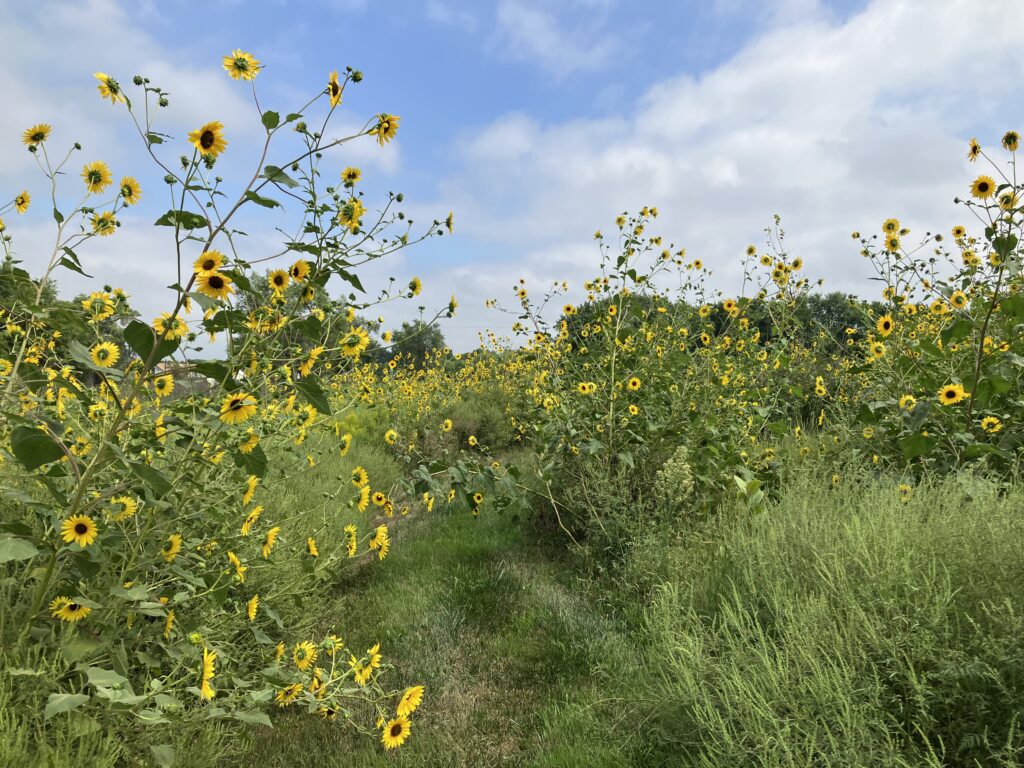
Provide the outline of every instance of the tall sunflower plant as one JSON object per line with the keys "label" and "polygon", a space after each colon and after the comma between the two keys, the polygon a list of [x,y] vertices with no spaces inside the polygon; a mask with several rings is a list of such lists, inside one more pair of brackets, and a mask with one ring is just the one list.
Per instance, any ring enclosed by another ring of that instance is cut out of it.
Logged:
{"label": "tall sunflower plant", "polygon": [[[149,192],[133,175],[116,182],[109,166],[98,159],[83,165],[80,185],[66,196],[59,189],[81,147],[53,155],[50,125],[31,126],[22,138],[44,175],[57,236],[42,274],[32,277],[15,260],[17,240],[0,224],[7,264],[1,278],[18,289],[2,309],[2,483],[8,513],[0,525],[0,560],[20,589],[2,624],[8,640],[29,639],[59,661],[60,674],[46,681],[46,718],[74,710],[90,718],[126,717],[148,725],[212,718],[267,724],[270,709],[298,707],[378,735],[388,749],[404,742],[423,688],[390,688],[381,647],[349,648],[309,604],[342,568],[383,560],[390,546],[389,520],[343,525],[361,506],[362,489],[344,483],[311,509],[275,506],[270,484],[300,485],[326,453],[347,452],[353,439],[328,429],[355,401],[339,397],[329,382],[358,367],[370,340],[357,312],[420,294],[420,279],[393,280],[374,297],[362,286],[359,269],[446,230],[442,221],[417,229],[400,209],[403,195],[391,193],[375,212],[359,189],[360,169],[331,170],[332,158],[350,142],[373,139],[383,147],[397,136],[400,118],[380,112],[351,135],[329,138],[345,91],[363,79],[358,69],[330,73],[324,88],[293,112],[283,114],[262,107],[254,82],[264,68],[251,54],[236,50],[223,59],[226,72],[250,90],[263,135],[255,171],[235,189],[216,173],[230,149],[231,127],[212,119],[179,139],[158,130],[171,96],[145,77],[134,77],[132,94],[114,77],[97,73],[99,95],[126,113],[157,169],[171,207],[154,222],[173,247],[177,275],[166,311],[148,322],[137,315],[123,290],[105,289],[83,299],[78,317],[90,343],[72,340],[65,355],[60,317],[43,299],[58,269],[86,272],[83,247],[118,233],[121,217]],[[287,207],[301,213],[279,248],[267,253],[236,229],[240,211]],[[0,215],[26,213],[33,199],[25,190],[0,209]],[[332,280],[348,292],[340,300],[327,293]],[[453,313],[454,300],[434,316]],[[166,154],[186,150],[172,162]]]}

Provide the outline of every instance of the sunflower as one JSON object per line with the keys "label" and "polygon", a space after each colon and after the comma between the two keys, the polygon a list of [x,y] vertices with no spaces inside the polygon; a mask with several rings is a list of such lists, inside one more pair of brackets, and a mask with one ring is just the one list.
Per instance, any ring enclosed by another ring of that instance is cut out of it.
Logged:
{"label": "sunflower", "polygon": [[131,206],[135,205],[139,202],[142,193],[140,184],[134,177],[126,176],[121,179],[119,189],[121,198],[126,206]]}
{"label": "sunflower", "polygon": [[966,229],[963,225],[958,225],[953,227],[951,231],[954,238],[958,240],[963,238],[966,234]]}
{"label": "sunflower", "polygon": [[386,143],[391,141],[397,133],[400,117],[384,113],[379,113],[377,124],[369,130],[369,134],[377,136],[378,143],[381,147]]}
{"label": "sunflower", "polygon": [[168,340],[180,339],[188,334],[188,326],[182,318],[178,317],[172,318],[171,313],[163,313],[153,321],[153,327],[157,334]]}
{"label": "sunflower", "polygon": [[198,274],[206,272],[214,272],[218,270],[224,262],[224,254],[215,250],[209,250],[202,253],[193,264],[194,271]]}
{"label": "sunflower", "polygon": [[68,518],[63,523],[61,529],[61,535],[65,543],[77,543],[80,547],[84,548],[90,545],[96,540],[98,533],[98,527],[91,517],[79,514]]}
{"label": "sunflower", "polygon": [[411,733],[411,724],[408,718],[403,715],[399,716],[389,721],[383,730],[381,740],[384,746],[388,750],[392,750],[397,748],[405,742]]}
{"label": "sunflower", "polygon": [[456,310],[458,306],[458,303],[454,295],[452,295],[449,301],[447,311],[447,316],[452,318],[455,314]]}
{"label": "sunflower", "polygon": [[305,671],[314,663],[317,657],[317,650],[315,645],[310,641],[303,641],[294,645],[293,654],[293,659],[297,667],[301,671]]}
{"label": "sunflower", "polygon": [[289,706],[296,701],[303,691],[303,685],[300,683],[294,683],[279,690],[275,695],[275,701],[277,701],[279,707],[285,707]]}
{"label": "sunflower", "polygon": [[311,270],[309,262],[303,259],[299,259],[290,267],[289,272],[291,279],[300,282],[305,280],[309,275]]}
{"label": "sunflower", "polygon": [[88,616],[92,609],[89,607],[76,602],[71,598],[64,596],[55,598],[51,603],[49,607],[52,617],[71,623],[77,622]]}
{"label": "sunflower", "polygon": [[959,403],[971,395],[966,392],[961,384],[957,383],[955,384],[949,384],[941,388],[938,392],[938,398],[941,405],[950,405]]}
{"label": "sunflower", "polygon": [[22,142],[29,147],[33,147],[46,141],[50,134],[52,129],[50,125],[41,123],[33,126],[25,130],[22,135]]}
{"label": "sunflower", "polygon": [[1002,428],[1002,422],[998,417],[992,416],[986,416],[981,421],[981,426],[984,431],[990,434],[997,434]]}
{"label": "sunflower", "polygon": [[899,485],[897,490],[900,501],[904,503],[908,503],[914,491],[911,486],[905,483]]}
{"label": "sunflower", "polygon": [[263,510],[262,506],[258,505],[249,512],[240,529],[240,535],[247,536],[250,534],[252,526],[257,522]]}
{"label": "sunflower", "polygon": [[131,497],[127,496],[118,496],[110,499],[110,505],[111,507],[110,516],[113,520],[118,522],[126,520],[132,517],[136,514],[138,507],[137,501]]}
{"label": "sunflower", "polygon": [[14,204],[16,209],[19,214],[24,214],[27,210],[31,201],[31,197],[28,191],[24,191],[15,197]]}
{"label": "sunflower", "polygon": [[359,490],[357,501],[357,509],[361,512],[365,512],[369,505],[370,501],[370,489],[369,485],[364,485]]}
{"label": "sunflower", "polygon": [[975,162],[982,153],[981,147],[976,138],[972,138],[969,143],[969,149],[967,155],[970,162]]}
{"label": "sunflower", "polygon": [[261,552],[264,559],[269,559],[269,558],[281,529],[278,525],[268,530]]}
{"label": "sunflower", "polygon": [[385,505],[387,501],[386,495],[382,491],[378,491],[372,493],[371,499],[374,505],[379,507]]}
{"label": "sunflower", "polygon": [[[248,569],[248,566],[243,565],[239,557],[233,551],[227,551],[227,558],[235,570],[235,574],[240,583],[245,583],[245,574]],[[254,509],[250,516],[257,512]]]}
{"label": "sunflower", "polygon": [[996,182],[990,176],[984,175],[979,175],[971,185],[971,194],[976,198],[984,200],[994,196],[996,189]]}
{"label": "sunflower", "polygon": [[290,281],[290,277],[288,272],[282,269],[272,270],[268,275],[268,285],[277,293],[283,292],[287,287]]}
{"label": "sunflower", "polygon": [[182,547],[182,536],[179,534],[171,534],[161,551],[162,556],[166,562],[171,563],[175,560]]}
{"label": "sunflower", "polygon": [[116,365],[120,357],[120,350],[118,346],[111,342],[101,342],[92,347],[90,351],[90,356],[95,366],[102,368],[107,368]]}
{"label": "sunflower", "polygon": [[228,73],[232,79],[252,81],[257,76],[262,67],[259,61],[250,54],[239,49],[235,49],[230,56],[223,56],[223,67]]}
{"label": "sunflower", "polygon": [[327,92],[330,98],[330,103],[332,108],[336,107],[342,102],[342,94],[343,88],[339,83],[337,70],[330,72],[327,88]]}
{"label": "sunflower", "polygon": [[356,167],[346,167],[341,174],[341,178],[345,187],[350,188],[354,186],[361,178],[361,170]]}
{"label": "sunflower", "polygon": [[872,359],[881,359],[886,353],[886,348],[884,344],[876,341],[871,343],[869,346],[869,354]]}
{"label": "sunflower", "polygon": [[885,234],[889,234],[898,233],[901,228],[899,220],[895,218],[889,218],[883,222],[882,231]]}
{"label": "sunflower", "polygon": [[223,135],[223,124],[218,121],[212,121],[193,131],[188,134],[188,139],[201,154],[216,157],[226,149],[227,143]]}
{"label": "sunflower", "polygon": [[413,277],[408,286],[411,296],[416,296],[420,294],[422,290],[422,283],[419,277]]}
{"label": "sunflower", "polygon": [[914,408],[917,402],[916,398],[910,394],[906,394],[901,396],[898,402],[898,407],[902,410],[910,411]]}
{"label": "sunflower", "polygon": [[250,429],[247,436],[246,440],[239,445],[239,451],[243,454],[250,454],[258,446],[260,438],[259,434]]}
{"label": "sunflower", "polygon": [[216,674],[215,665],[217,658],[217,653],[210,650],[204,646],[202,658],[200,677],[200,697],[206,701],[212,700],[217,693],[210,683]]}
{"label": "sunflower", "polygon": [[968,303],[968,297],[963,291],[957,290],[952,293],[949,299],[950,304],[957,309],[963,309]]}
{"label": "sunflower", "polygon": [[1019,148],[1021,135],[1016,131],[1010,130],[1005,133],[1002,138],[1001,143],[1004,148],[1009,151],[1014,152]]}
{"label": "sunflower", "polygon": [[318,548],[315,539],[312,537],[307,537],[307,552],[310,556],[315,558],[319,556]]}
{"label": "sunflower", "polygon": [[628,380],[627,384],[627,388],[632,391],[636,391],[640,389],[641,385],[641,380],[637,377],[633,377]]}
{"label": "sunflower", "polygon": [[425,690],[424,686],[420,685],[408,688],[402,696],[396,709],[397,715],[401,717],[410,715],[418,708],[422,701]]}
{"label": "sunflower", "polygon": [[892,316],[887,314],[879,318],[876,324],[876,329],[881,336],[886,337],[893,333],[894,323]]}
{"label": "sunflower", "polygon": [[337,219],[339,223],[353,233],[357,232],[361,224],[361,220],[366,211],[365,207],[361,201],[355,198],[351,198],[343,204],[338,213]]}
{"label": "sunflower", "polygon": [[478,445],[478,440],[475,435],[470,435],[467,440],[468,445],[474,447]]}
{"label": "sunflower", "polygon": [[231,279],[222,273],[214,271],[211,272],[205,271],[198,274],[196,280],[197,289],[202,294],[214,299],[220,300],[224,300],[234,292]]}
{"label": "sunflower", "polygon": [[362,488],[368,484],[368,475],[365,469],[361,466],[358,466],[353,469],[351,476],[351,483],[357,488]]}
{"label": "sunflower", "polygon": [[385,432],[384,436],[384,440],[388,445],[393,446],[395,445],[397,440],[398,434],[394,429],[390,429]]}
{"label": "sunflower", "polygon": [[357,357],[369,346],[369,336],[365,330],[357,327],[352,329],[340,342],[341,350],[342,354],[348,357]]}
{"label": "sunflower", "polygon": [[91,219],[92,230],[94,234],[101,236],[108,236],[114,233],[118,225],[113,212],[109,211],[98,214],[94,214]]}
{"label": "sunflower", "polygon": [[112,181],[111,171],[105,162],[101,161],[95,161],[84,166],[81,174],[88,191],[93,194],[102,193]]}
{"label": "sunflower", "polygon": [[153,382],[153,387],[154,391],[157,395],[162,397],[170,395],[174,389],[174,377],[170,374],[155,378]]}
{"label": "sunflower", "polygon": [[226,396],[222,404],[219,417],[222,422],[231,425],[242,423],[252,417],[257,412],[257,401],[249,394],[243,392]]}

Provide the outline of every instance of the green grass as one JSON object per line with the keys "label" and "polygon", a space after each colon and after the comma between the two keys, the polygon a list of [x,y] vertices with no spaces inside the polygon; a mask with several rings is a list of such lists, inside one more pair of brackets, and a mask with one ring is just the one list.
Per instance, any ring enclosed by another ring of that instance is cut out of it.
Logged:
{"label": "green grass", "polygon": [[266,768],[303,765],[346,766],[407,765],[411,766],[516,765],[571,766],[626,764],[624,758],[609,744],[567,749],[571,741],[558,732],[564,722],[574,722],[602,693],[594,672],[611,658],[629,656],[628,643],[594,609],[578,586],[565,554],[536,542],[527,523],[500,517],[436,514],[430,519],[399,528],[392,555],[382,564],[363,570],[340,585],[332,610],[349,629],[345,640],[357,648],[381,641],[383,650],[398,666],[388,675],[397,680],[426,684],[427,698],[414,719],[412,738],[393,755],[385,754],[378,743],[353,735],[341,726],[304,715],[282,715],[275,729],[257,734],[251,749],[237,764],[256,763]]}

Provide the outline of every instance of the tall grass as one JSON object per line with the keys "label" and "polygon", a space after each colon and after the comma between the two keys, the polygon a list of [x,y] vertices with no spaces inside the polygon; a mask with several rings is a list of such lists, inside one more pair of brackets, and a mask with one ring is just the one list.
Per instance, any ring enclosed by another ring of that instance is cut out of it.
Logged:
{"label": "tall grass", "polygon": [[763,516],[734,515],[719,521],[719,533],[681,551],[648,616],[650,643],[638,715],[650,719],[644,725],[651,763],[713,766],[1012,766],[1024,761],[1021,727],[1024,705],[1024,489],[1009,490],[963,475],[918,488],[907,504],[898,499],[894,483],[863,479],[831,490],[815,478],[796,478]]}

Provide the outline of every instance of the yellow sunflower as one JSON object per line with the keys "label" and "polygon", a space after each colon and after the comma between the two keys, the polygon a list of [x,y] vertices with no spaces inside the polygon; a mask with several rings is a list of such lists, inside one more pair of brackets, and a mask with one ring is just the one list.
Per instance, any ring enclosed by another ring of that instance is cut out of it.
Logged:
{"label": "yellow sunflower", "polygon": [[33,147],[46,141],[50,134],[52,129],[50,125],[41,123],[33,126],[25,130],[22,135],[22,142],[29,147]]}
{"label": "yellow sunflower", "polygon": [[959,403],[971,395],[966,392],[961,384],[956,383],[954,384],[949,384],[941,388],[938,392],[939,403],[944,406]]}
{"label": "yellow sunflower", "polygon": [[413,277],[408,286],[410,292],[412,296],[416,296],[420,294],[422,290],[422,283],[419,277]]}
{"label": "yellow sunflower", "polygon": [[1004,148],[1009,151],[1014,152],[1020,147],[1020,135],[1017,131],[1010,130],[1005,133],[1002,138],[1001,143]]}
{"label": "yellow sunflower", "polygon": [[381,147],[386,143],[391,141],[397,133],[400,117],[384,113],[379,113],[377,124],[369,130],[369,134],[377,136],[378,143]]}
{"label": "yellow sunflower", "polygon": [[878,333],[884,337],[890,336],[894,328],[894,322],[892,316],[887,314],[879,318],[876,324],[876,329]]}
{"label": "yellow sunflower", "polygon": [[142,193],[140,184],[134,177],[126,176],[121,179],[120,184],[120,192],[121,198],[126,206],[131,206],[135,205],[139,202]]}
{"label": "yellow sunflower", "polygon": [[101,236],[108,236],[113,234],[116,230],[118,223],[112,211],[107,211],[102,213],[93,215],[91,219],[92,230],[94,234]]}
{"label": "yellow sunflower", "polygon": [[337,107],[341,102],[343,89],[339,82],[337,70],[330,72],[327,90],[330,100],[331,108]]}
{"label": "yellow sunflower", "polygon": [[340,208],[337,218],[339,223],[354,233],[358,230],[361,224],[361,220],[366,211],[365,207],[361,201],[355,198],[351,198]]}
{"label": "yellow sunflower", "polygon": [[81,174],[84,181],[89,192],[94,194],[101,193],[109,186],[112,181],[111,171],[105,162],[101,161],[95,161],[84,166]]}
{"label": "yellow sunflower", "polygon": [[397,748],[405,742],[411,733],[411,723],[407,717],[401,715],[388,722],[383,730],[381,740],[386,750],[392,750]]}
{"label": "yellow sunflower", "polygon": [[94,74],[95,79],[99,81],[97,88],[103,98],[109,98],[112,104],[118,101],[124,102],[125,98],[117,81],[104,73],[100,72]]}
{"label": "yellow sunflower", "polygon": [[153,321],[153,327],[157,334],[169,340],[179,339],[185,337],[188,333],[188,326],[182,318],[178,317],[172,319],[171,312],[163,313]]}
{"label": "yellow sunflower", "polygon": [[257,593],[247,602],[246,611],[248,619],[251,623],[256,620],[259,604],[259,596]]}
{"label": "yellow sunflower", "polygon": [[316,646],[309,640],[297,643],[293,650],[293,660],[300,671],[304,671],[310,667],[315,661],[317,657],[317,651]]}
{"label": "yellow sunflower", "polygon": [[627,384],[627,388],[632,391],[636,391],[640,389],[641,385],[641,380],[637,377],[633,377],[628,380]]}
{"label": "yellow sunflower", "polygon": [[202,154],[216,157],[226,149],[227,143],[223,135],[223,124],[218,121],[212,121],[189,133],[188,138],[195,148]]}
{"label": "yellow sunflower", "polygon": [[14,201],[15,207],[18,213],[23,215],[27,210],[31,201],[31,197],[28,191],[24,191],[17,195]]}
{"label": "yellow sunflower", "polygon": [[244,392],[227,395],[222,404],[219,417],[222,422],[231,425],[242,423],[252,417],[257,411],[257,402],[255,398]]}
{"label": "yellow sunflower", "polygon": [[282,269],[272,270],[268,275],[268,284],[274,291],[279,293],[284,291],[287,287],[290,281],[290,277],[288,272]]}
{"label": "yellow sunflower", "polygon": [[193,264],[194,270],[197,274],[216,271],[224,264],[224,254],[215,250],[209,250],[202,253]]}
{"label": "yellow sunflower", "polygon": [[290,267],[289,272],[291,279],[301,282],[305,280],[310,273],[310,266],[309,262],[303,259],[299,259]]}
{"label": "yellow sunflower", "polygon": [[166,562],[171,563],[175,560],[182,547],[183,540],[181,534],[171,534],[161,551],[161,555]]}
{"label": "yellow sunflower", "polygon": [[982,153],[981,147],[976,138],[972,138],[969,143],[969,149],[967,155],[970,162],[975,162]]}
{"label": "yellow sunflower", "polygon": [[992,197],[996,191],[996,182],[992,177],[985,175],[979,175],[971,185],[971,193],[973,197],[984,200]]}
{"label": "yellow sunflower", "polygon": [[93,362],[97,367],[105,368],[115,366],[120,358],[120,350],[118,346],[111,342],[101,342],[92,347],[90,351],[90,355]]}
{"label": "yellow sunflower", "polygon": [[196,285],[199,292],[213,299],[223,300],[232,294],[234,290],[231,279],[222,273],[214,271],[209,273],[205,271],[198,274],[196,280]]}
{"label": "yellow sunflower", "polygon": [[63,621],[74,623],[79,621],[88,616],[92,609],[75,601],[71,598],[64,596],[55,598],[51,603],[49,607],[52,616]]}
{"label": "yellow sunflower", "polygon": [[210,650],[204,646],[202,657],[200,680],[200,697],[206,701],[212,700],[217,693],[210,683],[216,674],[215,665],[217,658],[217,653]]}
{"label": "yellow sunflower", "polygon": [[257,76],[262,67],[259,61],[250,54],[239,49],[235,49],[230,56],[223,56],[223,67],[228,73],[232,79],[252,81]]}
{"label": "yellow sunflower", "polygon": [[899,220],[895,218],[889,218],[883,222],[882,231],[885,234],[892,234],[899,233],[901,228]]}
{"label": "yellow sunflower", "polygon": [[963,309],[968,303],[968,297],[963,291],[957,290],[950,295],[949,301],[952,306],[957,309]]}
{"label": "yellow sunflower", "polygon": [[79,514],[68,518],[63,522],[61,529],[62,540],[67,543],[75,543],[84,548],[90,545],[96,540],[98,533],[98,527],[91,517]]}
{"label": "yellow sunflower", "polygon": [[981,426],[984,431],[990,434],[997,434],[1002,428],[1002,422],[998,417],[992,416],[986,416],[981,421]]}

